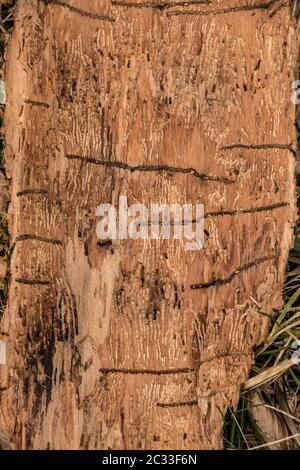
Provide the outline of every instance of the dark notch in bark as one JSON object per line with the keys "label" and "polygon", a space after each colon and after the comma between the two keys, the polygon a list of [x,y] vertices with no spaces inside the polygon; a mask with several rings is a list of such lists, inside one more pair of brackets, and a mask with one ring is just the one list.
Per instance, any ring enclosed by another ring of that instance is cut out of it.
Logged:
{"label": "dark notch in bark", "polygon": [[160,304],[164,297],[164,287],[163,282],[160,277],[159,269],[156,267],[154,275],[151,280],[149,287],[149,291],[148,306],[146,312],[146,319],[156,321],[158,314],[160,314]]}
{"label": "dark notch in bark", "polygon": [[121,424],[120,429],[121,427],[121,434],[123,442],[124,449],[126,447],[126,443],[125,426],[125,416],[124,407],[121,407],[120,414],[120,418]]}
{"label": "dark notch in bark", "polygon": [[15,281],[20,284],[29,285],[35,286],[34,285],[48,286],[52,283],[51,282],[50,280],[46,280],[32,279],[33,280],[22,278],[17,278]]}
{"label": "dark notch in bark", "polygon": [[[50,333],[48,342],[45,346],[44,372],[45,376],[46,400],[46,407],[47,409],[51,401],[52,394],[53,376],[53,371],[54,369],[53,362],[55,351],[55,333],[54,329],[55,317],[55,312],[53,306],[51,309],[51,316]],[[41,409],[38,407],[38,411]]]}
{"label": "dark notch in bark", "polygon": [[31,189],[26,189],[28,190],[24,190],[17,193],[17,197],[20,197],[34,195],[48,195],[48,191],[47,190]]}
{"label": "dark notch in bark", "polygon": [[162,408],[166,408],[185,407],[190,407],[197,406],[198,404],[198,400],[193,400],[189,401],[186,401],[170,403],[157,403],[157,406]]}
{"label": "dark notch in bark", "polygon": [[141,273],[140,277],[141,281],[141,287],[144,288],[145,282],[145,266],[141,266]]}
{"label": "dark notch in bark", "polygon": [[164,370],[144,369],[128,369],[108,368],[103,368],[99,369],[99,373],[108,374],[112,373],[114,374],[137,375],[164,375],[183,374],[194,373],[194,369],[193,368],[169,369]]}
{"label": "dark notch in bark", "polygon": [[37,101],[29,99],[25,99],[24,102],[26,104],[28,104],[34,106],[43,107],[47,109],[51,108],[50,107],[50,105],[48,103],[40,101]]}

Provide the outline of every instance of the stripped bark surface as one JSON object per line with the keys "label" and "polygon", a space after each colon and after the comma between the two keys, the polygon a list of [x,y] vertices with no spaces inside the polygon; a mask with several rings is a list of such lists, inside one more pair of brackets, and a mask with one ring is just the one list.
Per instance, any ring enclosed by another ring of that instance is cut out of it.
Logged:
{"label": "stripped bark surface", "polygon": [[[241,385],[247,379],[253,358],[253,348],[265,339],[271,317],[282,304],[282,286],[296,214],[294,175],[294,109],[290,96],[296,61],[295,29],[288,2],[258,0],[166,1],[19,0],[16,25],[7,55],[6,162],[11,183],[10,230],[12,251],[9,303],[1,325],[1,338],[7,345],[7,364],[0,366],[0,425],[11,438],[16,449],[218,449],[222,447],[222,421],[227,408],[237,404]],[[205,249],[199,252],[187,252],[182,241],[125,240],[99,244],[95,232],[97,206],[102,202],[118,205],[119,195],[127,195],[130,203],[203,203],[205,207]]]}

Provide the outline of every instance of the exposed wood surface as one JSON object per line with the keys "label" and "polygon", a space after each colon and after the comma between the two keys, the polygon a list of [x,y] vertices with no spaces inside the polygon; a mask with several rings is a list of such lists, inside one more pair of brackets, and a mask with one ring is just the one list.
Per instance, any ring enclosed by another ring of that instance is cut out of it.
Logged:
{"label": "exposed wood surface", "polygon": [[[222,447],[222,420],[228,407],[237,403],[241,385],[247,379],[253,359],[253,348],[266,338],[270,318],[281,305],[284,274],[296,216],[294,173],[295,112],[290,98],[296,63],[295,26],[287,2],[255,0],[191,1],[155,1],[19,0],[15,28],[7,56],[6,162],[11,183],[10,228],[12,251],[9,302],[1,327],[1,339],[6,342],[8,364],[0,367],[0,424],[18,449],[218,449]],[[118,205],[119,195],[127,195],[130,203],[203,203],[205,207],[205,250],[187,253],[183,242],[127,240],[100,247],[95,232],[97,207],[102,201]]]}

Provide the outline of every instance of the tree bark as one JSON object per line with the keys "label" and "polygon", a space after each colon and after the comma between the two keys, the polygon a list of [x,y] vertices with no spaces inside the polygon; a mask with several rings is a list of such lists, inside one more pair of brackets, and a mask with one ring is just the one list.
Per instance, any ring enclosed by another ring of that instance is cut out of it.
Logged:
{"label": "tree bark", "polygon": [[[237,405],[241,386],[247,379],[253,360],[253,349],[267,337],[270,318],[281,306],[284,276],[296,215],[294,172],[295,112],[290,98],[296,67],[296,35],[289,4],[281,1],[251,0],[177,1],[101,0],[18,0],[15,29],[7,53],[6,166],[11,181],[9,219],[12,255],[8,306],[1,325],[1,339],[7,346],[7,365],[0,365],[0,425],[18,449],[222,449],[222,421],[228,407]],[[200,203],[205,205],[205,248],[200,252],[187,252],[183,241],[127,240],[99,245],[96,234],[96,208],[101,202],[118,205],[119,195],[127,195],[130,203]]]}

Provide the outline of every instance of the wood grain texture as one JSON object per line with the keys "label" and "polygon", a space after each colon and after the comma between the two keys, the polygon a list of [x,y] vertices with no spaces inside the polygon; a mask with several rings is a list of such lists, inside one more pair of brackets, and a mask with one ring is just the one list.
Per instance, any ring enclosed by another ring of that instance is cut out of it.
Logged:
{"label": "wood grain texture", "polygon": [[[258,0],[166,1],[19,0],[16,25],[7,56],[6,161],[11,183],[10,227],[12,251],[9,304],[0,328],[7,345],[8,364],[0,367],[0,424],[18,449],[218,449],[222,447],[222,419],[228,407],[237,405],[241,385],[246,381],[253,359],[253,348],[266,338],[270,317],[282,304],[282,286],[296,214],[294,172],[295,112],[290,97],[296,62],[295,26],[287,2]],[[119,195],[127,195],[130,203],[205,203],[205,250],[186,253],[183,241],[126,240],[100,247],[95,232],[97,207],[101,202],[118,204]]]}

